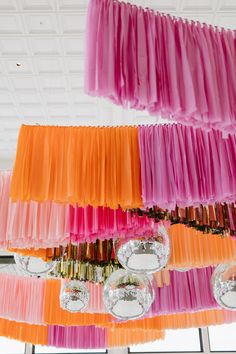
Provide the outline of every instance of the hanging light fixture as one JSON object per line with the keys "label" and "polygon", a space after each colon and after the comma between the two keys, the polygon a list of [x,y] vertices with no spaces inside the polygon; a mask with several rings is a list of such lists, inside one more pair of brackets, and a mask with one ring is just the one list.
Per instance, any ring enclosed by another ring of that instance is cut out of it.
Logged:
{"label": "hanging light fixture", "polygon": [[74,280],[66,282],[65,283],[61,288],[60,299],[60,304],[61,308],[70,312],[79,312],[87,307],[87,306],[89,302],[89,291],[85,285],[81,282],[77,280]]}
{"label": "hanging light fixture", "polygon": [[154,293],[151,282],[147,276],[143,274],[135,274],[123,269],[120,269],[111,274],[111,275],[107,280],[104,287],[104,304],[108,312],[118,319],[127,320],[132,319],[136,319],[142,317],[149,309],[153,301],[154,297]]}
{"label": "hanging light fixture", "polygon": [[119,261],[124,268],[132,272],[139,273],[153,273],[159,271],[166,266],[168,261],[170,252],[169,239],[168,233],[164,225],[160,225],[155,233],[154,230],[152,237],[148,238],[138,239],[132,239],[126,242],[122,240],[118,241],[117,246],[117,256]]}
{"label": "hanging light fixture", "polygon": [[51,271],[52,271],[56,264],[56,262],[45,262],[40,258],[28,256],[23,256],[19,254],[15,253],[14,258],[16,265],[20,271],[28,275],[35,276],[45,276]]}
{"label": "hanging light fixture", "polygon": [[236,310],[236,263],[231,264],[222,264],[217,266],[212,276],[211,283],[212,281],[213,294],[217,302],[220,306],[229,310]]}

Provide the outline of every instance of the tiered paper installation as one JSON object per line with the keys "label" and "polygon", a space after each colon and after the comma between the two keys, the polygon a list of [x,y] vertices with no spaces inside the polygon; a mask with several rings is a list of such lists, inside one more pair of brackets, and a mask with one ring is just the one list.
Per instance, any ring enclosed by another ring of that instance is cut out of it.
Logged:
{"label": "tiered paper installation", "polygon": [[39,126],[22,126],[19,137],[15,164],[13,172],[10,193],[12,200],[28,201],[32,200],[42,202],[49,200],[62,203],[76,203],[80,206],[102,206],[114,208],[132,208],[157,205],[162,208],[175,208],[176,204],[182,206],[190,206],[203,203],[207,204],[216,202],[235,201],[236,197],[236,139],[235,135],[229,135],[227,139],[223,139],[222,133],[216,131],[204,132],[199,129],[195,130],[191,127],[182,127],[178,125],[141,127],[61,127]]}
{"label": "tiered paper installation", "polygon": [[236,60],[235,37],[234,31],[219,29],[209,25],[177,18],[127,3],[121,1],[107,0],[90,0],[88,8],[87,25],[85,71],[86,75],[85,88],[87,94],[110,98],[114,103],[139,110],[147,110],[152,114],[158,114],[187,125],[206,128],[217,128],[227,132],[235,131],[236,125],[236,111],[235,107],[236,93],[236,69],[235,64]]}
{"label": "tiered paper installation", "polygon": [[[68,348],[90,349],[128,346],[164,338],[164,330],[222,324],[236,322],[236,312],[220,309],[211,290],[211,276],[217,264],[236,262],[236,157],[236,52],[234,32],[175,18],[117,0],[90,0],[88,10],[86,48],[86,70],[85,89],[87,93],[108,98],[117,104],[161,115],[175,121],[168,125],[100,127],[21,126],[13,172],[0,172],[0,248],[58,263],[45,278],[0,273],[0,334],[29,343]],[[121,321],[110,315],[104,305],[103,292],[104,282],[114,270],[121,267],[117,258],[117,239],[152,238],[163,240],[158,229],[166,227],[170,241],[170,256],[165,268],[153,275],[152,283],[154,300],[148,312],[139,320]],[[72,279],[82,280],[89,290],[90,297],[88,307],[78,313],[62,310],[60,303],[61,286]]]}

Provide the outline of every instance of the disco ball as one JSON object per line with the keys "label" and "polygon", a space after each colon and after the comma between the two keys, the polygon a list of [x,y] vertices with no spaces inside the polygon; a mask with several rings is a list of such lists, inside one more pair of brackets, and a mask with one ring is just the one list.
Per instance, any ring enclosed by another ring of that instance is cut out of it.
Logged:
{"label": "disco ball", "polygon": [[152,238],[148,239],[132,239],[126,242],[122,240],[117,241],[117,256],[119,261],[124,268],[132,272],[139,273],[153,273],[159,271],[166,266],[169,258],[170,250],[169,239],[167,231],[165,227],[159,227],[157,232]]}
{"label": "disco ball", "polygon": [[232,264],[224,264],[217,266],[212,276],[211,283],[212,281],[213,294],[217,302],[220,306],[229,310],[236,310],[236,263]]}
{"label": "disco ball", "polygon": [[73,280],[66,282],[63,287],[62,285],[60,296],[60,304],[61,308],[70,312],[79,312],[87,307],[87,306],[89,302],[89,291],[85,285],[81,282],[77,280]]}
{"label": "disco ball", "polygon": [[52,271],[56,264],[56,262],[45,262],[40,258],[28,256],[24,256],[15,253],[14,256],[15,263],[19,270],[28,275],[41,276],[45,276],[51,271]]}
{"label": "disco ball", "polygon": [[104,286],[104,303],[107,311],[115,317],[122,320],[136,319],[142,317],[149,309],[154,299],[154,293],[151,282],[147,276],[143,274],[135,274],[123,269],[120,269],[111,274],[111,275],[107,280]]}

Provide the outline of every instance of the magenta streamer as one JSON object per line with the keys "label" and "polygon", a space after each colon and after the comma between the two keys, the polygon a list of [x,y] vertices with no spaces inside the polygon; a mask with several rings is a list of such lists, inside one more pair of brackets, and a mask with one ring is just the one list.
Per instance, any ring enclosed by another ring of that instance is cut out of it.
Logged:
{"label": "magenta streamer", "polygon": [[121,1],[107,0],[90,0],[87,19],[85,86],[86,93],[111,99],[114,103],[140,110],[147,110],[152,114],[158,114],[187,125],[193,125],[197,127],[216,128],[229,132],[236,129],[236,45],[235,32],[196,22],[185,20],[162,14],[127,3]]}
{"label": "magenta streamer", "polygon": [[85,349],[99,349],[107,347],[106,332],[106,328],[100,328],[93,326],[71,326],[67,327],[61,326],[48,326],[48,345],[60,348]]}
{"label": "magenta streamer", "polygon": [[211,276],[215,268],[211,267],[189,270],[185,272],[174,271],[170,271],[170,285],[161,288],[155,287],[155,298],[148,316],[154,316],[160,314],[168,314],[172,313],[196,311],[213,308],[217,308],[218,306],[213,296],[211,288]]}
{"label": "magenta streamer", "polygon": [[139,126],[139,144],[141,164],[142,190],[143,203],[147,207],[157,205],[162,208],[172,209],[177,205],[181,207],[203,204],[212,204],[219,202],[234,201],[236,196],[236,136],[232,135],[228,135],[227,139],[224,139],[221,132],[214,130],[208,132],[190,127],[186,127],[178,124],[168,125]]}
{"label": "magenta streamer", "polygon": [[[106,207],[102,207],[94,208],[90,206],[84,208],[75,206],[76,207],[70,206],[69,213],[69,217],[70,221],[69,230],[72,242],[85,242],[83,241],[93,242],[97,239],[103,240],[113,238],[125,238],[141,236],[145,236],[145,232],[149,234],[152,229],[152,220],[146,216],[140,217],[137,215],[133,215],[133,217],[129,211],[124,211],[121,209],[114,210]],[[158,227],[157,224],[153,227]]]}

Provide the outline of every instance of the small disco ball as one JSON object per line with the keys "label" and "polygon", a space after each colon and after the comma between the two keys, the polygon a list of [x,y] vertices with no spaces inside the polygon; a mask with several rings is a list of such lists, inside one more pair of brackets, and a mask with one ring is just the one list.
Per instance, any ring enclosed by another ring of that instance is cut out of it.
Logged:
{"label": "small disco ball", "polygon": [[212,276],[211,283],[212,281],[213,294],[218,304],[222,307],[229,310],[236,310],[236,263],[232,264],[222,264],[217,266]]}
{"label": "small disco ball", "polygon": [[77,280],[73,280],[66,282],[63,287],[62,285],[60,296],[60,304],[61,308],[70,312],[79,312],[87,307],[87,306],[89,302],[89,291],[85,285],[81,282]]}
{"label": "small disco ball", "polygon": [[123,269],[120,269],[111,274],[111,275],[107,280],[104,286],[104,303],[107,311],[115,317],[122,320],[136,319],[142,317],[149,309],[154,299],[154,293],[151,282],[147,276],[143,274],[135,274]]}
{"label": "small disco ball", "polygon": [[51,271],[52,271],[56,264],[56,262],[45,262],[40,258],[28,256],[24,256],[15,253],[14,256],[15,263],[19,270],[28,275],[41,276],[45,276]]}
{"label": "small disco ball", "polygon": [[117,256],[119,261],[124,268],[132,272],[139,273],[153,273],[159,271],[165,267],[168,261],[170,253],[169,237],[166,228],[162,226],[158,228],[158,232],[149,239],[132,239],[126,242],[123,240],[119,240],[117,243]]}

